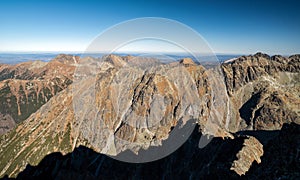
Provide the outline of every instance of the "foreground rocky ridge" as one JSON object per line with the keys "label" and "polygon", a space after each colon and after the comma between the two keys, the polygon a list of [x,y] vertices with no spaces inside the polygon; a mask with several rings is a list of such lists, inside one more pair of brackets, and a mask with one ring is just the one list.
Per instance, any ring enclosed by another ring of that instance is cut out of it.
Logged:
{"label": "foreground rocky ridge", "polygon": [[[110,55],[104,58],[100,67],[88,72],[84,68],[75,70],[75,82],[50,99],[47,103],[34,113],[25,121],[21,122],[16,129],[2,136],[0,140],[0,157],[8,164],[0,163],[1,176],[6,174],[14,177],[25,168],[27,164],[36,165],[47,155],[54,152],[69,153],[80,146],[86,146],[100,153],[115,155],[127,150],[137,153],[142,149],[147,149],[151,146],[160,146],[168,137],[173,128],[180,124],[185,124],[191,119],[195,119],[202,133],[224,138],[233,138],[233,133],[243,130],[280,130],[284,123],[294,122],[299,124],[299,82],[297,69],[299,65],[297,60],[298,56],[290,56],[292,60],[281,57],[286,62],[290,62],[289,68],[277,67],[277,72],[260,75],[247,82],[240,82],[241,87],[237,88],[233,85],[232,74],[242,74],[244,69],[259,68],[252,60],[254,56],[259,61],[272,64],[272,59],[263,54],[256,54],[243,60],[239,59],[229,63],[223,63],[220,70],[208,70],[201,66],[193,63],[191,59],[184,59],[180,62],[169,64],[160,64],[154,59],[146,60],[153,68],[140,67],[133,57],[121,57]],[[255,158],[258,163],[264,148],[255,137],[242,136],[239,141],[241,145],[248,142],[256,142],[257,146],[249,146],[237,148],[231,159],[225,162],[224,171],[230,171],[230,167],[239,174],[246,174]],[[222,83],[222,70],[226,81]],[[233,76],[240,81],[247,79]],[[85,59],[86,65],[90,65],[89,59]],[[237,152],[241,154],[240,158],[236,159]],[[221,149],[217,149],[215,153],[220,153]],[[83,60],[72,60],[76,63]],[[237,68],[242,72],[235,72]],[[243,152],[254,152],[250,154]],[[254,71],[259,74],[258,70]],[[91,59],[91,63],[95,62]]]}
{"label": "foreground rocky ridge", "polygon": [[187,142],[171,155],[157,161],[142,164],[138,164],[121,162],[82,146],[78,147],[71,153],[64,156],[60,153],[53,153],[47,156],[36,166],[28,165],[25,170],[18,175],[17,179],[35,178],[42,179],[129,179],[159,179],[163,177],[167,179],[176,179],[179,177],[182,179],[198,179],[204,177],[208,179],[237,179],[298,179],[300,176],[300,164],[298,152],[300,144],[300,125],[292,123],[284,125],[281,131],[277,132],[268,143],[264,144],[264,156],[261,156],[261,164],[254,163],[246,174],[241,176],[229,169],[233,165],[230,163],[234,161],[243,144],[247,138],[243,137],[237,137],[233,139],[214,138],[205,148],[200,149],[196,146],[201,135],[196,128]]}

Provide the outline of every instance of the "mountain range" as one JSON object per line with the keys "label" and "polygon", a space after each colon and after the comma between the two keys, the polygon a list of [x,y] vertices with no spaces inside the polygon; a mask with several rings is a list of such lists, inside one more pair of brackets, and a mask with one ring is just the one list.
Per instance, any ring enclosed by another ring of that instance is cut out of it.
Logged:
{"label": "mountain range", "polygon": [[[48,177],[62,179],[66,177],[76,179],[108,179],[131,178],[136,179],[171,178],[179,177],[192,179],[207,178],[222,179],[222,177],[251,179],[262,178],[296,179],[300,177],[300,143],[299,139],[300,111],[300,55],[285,57],[279,55],[271,56],[261,53],[235,58],[209,67],[205,67],[189,58],[185,58],[169,63],[161,63],[159,59],[131,56],[106,55],[100,58],[83,57],[61,54],[49,62],[33,61],[12,65],[0,64],[0,143],[0,177],[35,178]],[[139,164],[120,162],[113,158],[127,151],[134,157],[149,149],[173,145],[174,153],[166,153],[150,162]],[[181,139],[177,137],[168,144],[173,132],[188,127],[187,135]],[[201,149],[198,145],[203,139],[207,138]]]}

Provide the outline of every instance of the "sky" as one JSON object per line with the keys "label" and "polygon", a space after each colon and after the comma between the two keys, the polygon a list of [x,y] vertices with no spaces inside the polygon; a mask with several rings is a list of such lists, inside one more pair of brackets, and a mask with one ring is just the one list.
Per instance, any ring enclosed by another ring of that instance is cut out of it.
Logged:
{"label": "sky", "polygon": [[[300,6],[300,2],[291,0],[279,1],[262,0],[258,1],[254,0],[250,1],[232,0],[207,0],[203,1],[199,0],[194,1],[190,0],[181,1],[177,0],[148,0],[124,1],[110,0],[112,1],[70,0],[0,0],[0,52],[53,51],[63,52],[68,51],[84,51],[89,45],[98,35],[114,25],[131,19],[145,17],[159,17],[171,19],[177,21],[186,25],[198,32],[206,41],[214,52],[218,53],[233,54],[252,54],[259,51],[270,54],[280,54],[287,55],[300,53],[300,14],[298,10]],[[150,49],[152,46],[144,46]],[[177,35],[184,37],[184,34]],[[136,46],[143,46],[137,43]]]}

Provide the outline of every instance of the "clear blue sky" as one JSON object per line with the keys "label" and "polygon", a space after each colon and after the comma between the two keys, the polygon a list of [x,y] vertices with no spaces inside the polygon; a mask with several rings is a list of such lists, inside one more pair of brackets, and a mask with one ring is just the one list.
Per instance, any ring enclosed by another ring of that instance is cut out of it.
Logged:
{"label": "clear blue sky", "polygon": [[100,33],[111,26],[129,19],[143,17],[161,17],[173,19],[181,22],[191,27],[201,34],[207,41],[215,52],[220,53],[240,53],[245,54],[260,51],[272,54],[289,54],[300,53],[300,15],[299,11],[300,1],[274,1],[264,0],[258,1],[252,0],[246,1],[240,0],[232,1],[228,0],[186,1],[155,1],[157,0],[124,1],[93,1],[87,0],[83,1],[51,0],[36,1],[30,0],[0,0],[0,51],[83,51],[90,42]]}

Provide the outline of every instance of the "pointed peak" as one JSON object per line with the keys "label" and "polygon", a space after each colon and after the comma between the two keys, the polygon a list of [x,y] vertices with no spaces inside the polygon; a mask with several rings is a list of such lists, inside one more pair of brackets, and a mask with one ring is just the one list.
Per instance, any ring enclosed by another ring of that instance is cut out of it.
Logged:
{"label": "pointed peak", "polygon": [[117,55],[111,54],[110,54],[106,56],[104,56],[104,61],[108,62],[114,65],[114,66],[121,67],[127,64],[126,63],[123,59],[121,59],[123,58]]}
{"label": "pointed peak", "polygon": [[180,64],[189,65],[196,65],[194,61],[190,58],[184,58],[180,60]]}

